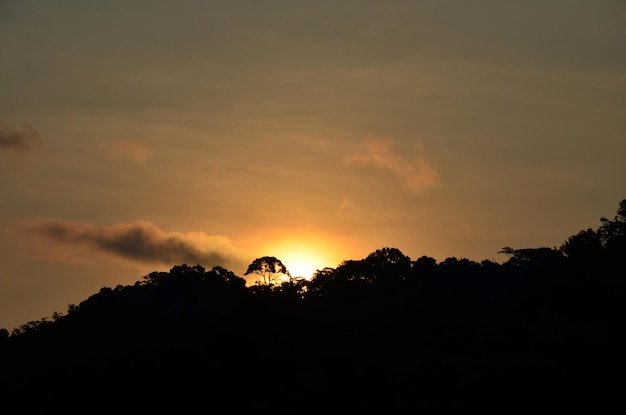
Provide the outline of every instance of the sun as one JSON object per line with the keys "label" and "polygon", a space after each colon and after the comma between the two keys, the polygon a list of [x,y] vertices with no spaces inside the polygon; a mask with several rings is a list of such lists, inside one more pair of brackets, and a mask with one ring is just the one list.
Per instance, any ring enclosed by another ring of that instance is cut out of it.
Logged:
{"label": "sun", "polygon": [[265,256],[275,257],[283,263],[289,272],[292,278],[303,278],[309,280],[313,277],[317,270],[321,270],[325,268],[335,268],[346,258],[350,256],[351,241],[339,237],[302,229],[291,228],[289,229],[273,229],[269,231],[264,230],[262,234],[254,234],[248,235],[250,245],[245,248],[252,252],[256,252],[256,257]]}
{"label": "sun", "polygon": [[298,252],[288,253],[282,256],[282,261],[289,271],[292,277],[302,277],[306,279],[310,279],[313,276],[317,269],[323,268],[315,258],[305,252],[296,251]]}
{"label": "sun", "polygon": [[269,244],[265,245],[265,249],[282,262],[290,273],[291,277],[295,278],[300,277],[307,279],[311,279],[317,270],[320,270],[326,267],[336,267],[338,262],[335,256],[337,250],[330,244],[318,238],[300,236],[288,238],[278,239]]}

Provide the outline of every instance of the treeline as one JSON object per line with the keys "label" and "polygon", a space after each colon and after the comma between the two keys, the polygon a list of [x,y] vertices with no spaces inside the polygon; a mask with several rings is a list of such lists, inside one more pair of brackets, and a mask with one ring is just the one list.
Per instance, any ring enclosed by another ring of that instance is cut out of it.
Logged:
{"label": "treeline", "polygon": [[0,336],[3,390],[11,397],[37,396],[49,405],[65,403],[69,393],[77,393],[93,402],[110,393],[139,405],[159,408],[159,403],[211,401],[241,410],[264,409],[287,413],[303,413],[328,407],[349,410],[378,408],[394,412],[412,410],[442,412],[487,409],[516,412],[542,405],[546,410],[589,409],[618,413],[626,410],[620,377],[624,368],[622,331],[626,307],[626,200],[622,200],[613,219],[601,218],[599,228],[583,230],[567,239],[559,248],[502,248],[509,258],[503,263],[451,257],[439,262],[427,255],[413,260],[395,248],[384,247],[359,260],[346,260],[337,267],[318,270],[311,280],[293,278],[278,257],[257,258],[245,273],[259,276],[259,283],[247,287],[244,279],[221,267],[177,265],[168,272],[153,272],[131,286],[106,287],[79,304],[69,306],[66,314],[55,312],[50,319],[30,322]]}
{"label": "treeline", "polygon": [[214,319],[248,302],[265,302],[283,306],[308,305],[325,307],[355,305],[365,306],[386,301],[391,308],[418,307],[435,298],[454,295],[477,298],[486,301],[495,300],[523,292],[527,295],[552,293],[577,286],[589,290],[607,290],[623,288],[626,268],[626,200],[622,200],[613,219],[601,218],[601,227],[584,230],[570,237],[558,248],[533,248],[515,249],[505,246],[500,252],[508,255],[509,259],[503,263],[486,260],[477,262],[464,258],[449,257],[440,262],[431,257],[423,256],[413,260],[395,248],[384,247],[359,260],[346,260],[337,267],[317,270],[312,279],[292,278],[287,269],[277,257],[261,257],[251,264],[246,274],[258,274],[259,280],[254,286],[246,287],[245,280],[226,269],[218,266],[208,271],[200,265],[190,266],[186,264],[175,266],[168,272],[153,272],[131,286],[106,287],[80,304],[68,306],[67,315],[54,311],[52,317],[26,323],[10,332],[1,328],[0,339],[30,334],[56,324],[70,316],[74,319],[106,308],[110,313],[126,311],[127,307],[152,309],[167,318],[182,316]]}

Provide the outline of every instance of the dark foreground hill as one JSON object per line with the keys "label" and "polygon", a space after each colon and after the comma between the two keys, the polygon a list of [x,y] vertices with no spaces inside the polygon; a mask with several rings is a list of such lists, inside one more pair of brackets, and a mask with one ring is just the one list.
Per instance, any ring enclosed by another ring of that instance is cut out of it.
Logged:
{"label": "dark foreground hill", "polygon": [[77,306],[70,306],[66,315],[55,313],[51,320],[31,322],[0,339],[1,392],[4,404],[22,411],[65,410],[86,412],[175,410],[180,413],[195,412],[239,413],[250,410],[277,413],[357,412],[414,413],[515,413],[569,411],[617,414],[626,412],[624,319],[626,315],[624,250],[626,202],[622,202],[615,220],[604,220],[598,231],[588,230],[573,236],[560,248],[504,249],[511,257],[505,264],[449,258],[439,263],[426,256],[413,261],[394,248],[384,248],[359,261],[346,261],[337,268],[320,270],[312,281],[292,280],[281,285],[245,287],[244,280],[224,268],[180,265],[167,272],[153,273],[133,285],[104,288]]}

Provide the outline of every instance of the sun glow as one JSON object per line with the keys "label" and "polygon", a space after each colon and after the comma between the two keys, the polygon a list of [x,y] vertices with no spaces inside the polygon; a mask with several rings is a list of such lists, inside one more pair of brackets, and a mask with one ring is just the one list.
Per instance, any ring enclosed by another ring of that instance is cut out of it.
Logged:
{"label": "sun glow", "polygon": [[311,279],[315,272],[326,267],[336,267],[342,258],[336,258],[337,249],[334,244],[330,243],[319,237],[315,237],[307,235],[297,238],[291,238],[277,239],[273,243],[264,245],[264,251],[271,253],[267,255],[274,256],[284,264],[293,278],[301,277],[307,279]]}
{"label": "sun glow", "polygon": [[292,277],[302,277],[309,279],[312,277],[316,270],[323,267],[317,263],[314,259],[303,252],[293,252],[295,253],[284,255],[282,261],[289,271]]}

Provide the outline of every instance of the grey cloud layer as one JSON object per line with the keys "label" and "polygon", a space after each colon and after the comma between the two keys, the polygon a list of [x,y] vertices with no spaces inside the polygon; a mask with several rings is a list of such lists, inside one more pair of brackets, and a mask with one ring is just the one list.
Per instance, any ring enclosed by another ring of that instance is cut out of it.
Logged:
{"label": "grey cloud layer", "polygon": [[28,151],[32,150],[41,144],[42,140],[39,132],[31,126],[26,124],[19,128],[13,127],[5,123],[0,123],[0,151]]}
{"label": "grey cloud layer", "polygon": [[47,219],[30,222],[23,222],[16,224],[17,230],[25,236],[39,238],[63,244],[80,246],[132,260],[148,263],[162,263],[172,265],[184,263],[191,264],[200,264],[207,267],[220,266],[234,270],[242,267],[249,261],[245,251],[233,246],[226,236],[212,236],[202,232],[167,232],[148,222],[122,223],[101,227],[85,222],[75,222],[53,219]]}

